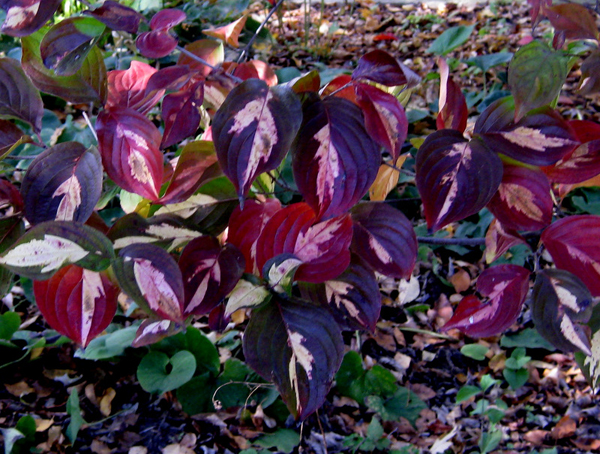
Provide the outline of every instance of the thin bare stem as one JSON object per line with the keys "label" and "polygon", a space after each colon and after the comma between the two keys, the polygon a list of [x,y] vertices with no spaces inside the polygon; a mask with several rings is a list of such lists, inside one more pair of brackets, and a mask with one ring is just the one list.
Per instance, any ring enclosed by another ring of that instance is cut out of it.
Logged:
{"label": "thin bare stem", "polygon": [[341,87],[335,90],[331,93],[326,96],[326,97],[333,96],[343,90],[353,85],[354,82],[352,81],[347,83]]}
{"label": "thin bare stem", "polygon": [[436,245],[447,245],[470,246],[476,246],[485,245],[485,238],[446,238],[424,237],[417,237],[417,240],[419,243]]}
{"label": "thin bare stem", "polygon": [[17,155],[9,155],[5,157],[7,158],[5,159],[22,160],[32,160],[36,158],[38,156],[36,155],[25,155],[21,156]]}
{"label": "thin bare stem", "polygon": [[82,114],[86,123],[90,130],[96,141],[97,143],[98,141],[98,137],[96,132],[86,112],[84,111],[83,110]]}
{"label": "thin bare stem", "polygon": [[408,176],[414,177],[417,175],[413,172],[405,169],[400,168],[395,165],[391,163],[383,161],[385,162],[383,164],[395,170]]}
{"label": "thin bare stem", "polygon": [[264,20],[259,26],[240,55],[238,59],[238,63],[241,63],[247,56],[256,38],[260,32],[273,15],[280,7],[283,3],[284,0],[279,0],[271,9]]}

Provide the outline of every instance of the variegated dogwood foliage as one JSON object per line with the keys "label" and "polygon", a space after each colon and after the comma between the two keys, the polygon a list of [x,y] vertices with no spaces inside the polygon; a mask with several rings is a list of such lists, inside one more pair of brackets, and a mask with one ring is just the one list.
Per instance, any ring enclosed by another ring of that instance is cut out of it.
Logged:
{"label": "variegated dogwood foliage", "polygon": [[[110,0],[81,14],[47,26],[61,2],[33,0],[3,0],[0,5],[7,13],[2,32],[22,39],[22,61],[0,57],[0,156],[7,157],[25,143],[45,149],[31,161],[19,185],[0,179],[0,198],[6,214],[0,221],[0,277],[10,284],[11,272],[34,280],[36,303],[50,326],[84,346],[107,327],[115,313],[120,292],[149,314],[138,330],[134,346],[146,345],[183,330],[194,318],[206,316],[212,328],[224,328],[235,310],[252,312],[243,339],[244,359],[264,378],[274,382],[293,415],[302,421],[323,403],[343,355],[342,329],[374,329],[382,306],[377,276],[409,279],[415,267],[418,245],[411,220],[387,203],[363,200],[373,187],[391,186],[384,170],[402,165],[409,124],[402,105],[393,93],[416,86],[421,78],[384,51],[374,50],[360,58],[352,74],[340,76],[323,87],[316,70],[283,85],[263,61],[225,62],[223,41],[236,48],[244,20],[207,32],[210,37],[179,46],[175,28],[187,19],[181,10],[167,8],[149,20],[132,9]],[[460,88],[443,59],[439,61],[441,84],[437,132],[426,137],[415,156],[416,186],[422,198],[425,223],[434,232],[487,208],[496,216],[486,236],[486,257],[490,263],[515,244],[526,243],[524,232],[541,232],[541,243],[558,267],[533,272],[516,264],[489,267],[478,277],[476,295],[465,296],[445,329],[456,328],[472,336],[493,336],[509,328],[518,319],[534,274],[533,314],[542,335],[561,349],[592,354],[596,348],[583,324],[593,324],[592,299],[600,294],[600,216],[572,216],[553,222],[556,186],[579,183],[600,174],[600,126],[587,121],[566,121],[550,106],[568,73],[566,54],[535,40],[517,52],[508,70],[512,96],[494,102],[479,116],[472,132],[467,130],[468,109]],[[61,98],[92,117],[98,146],[86,146],[74,141],[43,144],[44,105],[40,92]],[[140,56],[158,63],[133,60],[128,68],[107,71],[100,46],[114,33],[133,36]],[[559,18],[574,15],[569,8],[542,9],[567,40],[583,38]],[[117,194],[126,215],[111,220],[103,209]],[[593,74],[585,72],[587,87],[598,85]],[[600,369],[596,358],[585,364],[592,373]],[[286,172],[294,177],[284,184],[279,176]],[[282,190],[292,192],[291,197],[276,197]]]}

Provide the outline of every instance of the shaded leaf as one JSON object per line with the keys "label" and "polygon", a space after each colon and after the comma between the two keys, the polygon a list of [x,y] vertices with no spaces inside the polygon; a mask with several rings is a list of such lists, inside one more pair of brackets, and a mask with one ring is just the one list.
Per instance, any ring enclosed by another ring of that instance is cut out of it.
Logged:
{"label": "shaded leaf", "polygon": [[163,393],[174,390],[191,380],[196,369],[196,361],[194,356],[188,350],[182,350],[177,352],[171,357],[162,352],[156,351],[151,351],[142,358],[137,370],[137,377],[142,387],[146,392],[163,394]]}
{"label": "shaded leaf", "polygon": [[445,55],[465,43],[469,38],[475,26],[475,25],[468,26],[462,25],[458,25],[450,28],[444,31],[440,36],[436,38],[426,51],[426,53],[431,53],[435,55]]}
{"label": "shaded leaf", "polygon": [[135,337],[131,342],[131,346],[137,348],[154,344],[166,338],[174,335],[183,330],[183,326],[169,320],[162,320],[146,319],[141,324],[135,333]]}
{"label": "shaded leaf", "polygon": [[548,18],[555,30],[555,33],[562,34],[566,40],[592,39],[597,41],[599,33],[595,18],[584,5],[574,3],[572,4],[558,4],[545,7],[543,11],[545,16]]}
{"label": "shaded leaf", "polygon": [[116,31],[125,31],[132,34],[137,33],[139,26],[139,24],[143,17],[141,14],[133,9],[112,0],[105,0],[100,7],[93,10],[88,10],[84,11],[84,14],[88,14],[103,23],[108,27]]}
{"label": "shaded leaf", "polygon": [[458,84],[449,76],[449,68],[446,62],[443,58],[439,58],[437,62],[440,69],[440,77],[439,112],[437,117],[436,124],[438,129],[453,129],[458,131],[464,133],[467,124],[468,110],[465,98]]}
{"label": "shaded leaf", "polygon": [[161,144],[161,150],[175,144],[195,134],[200,124],[201,117],[200,110],[204,97],[204,83],[201,81],[189,85],[182,90],[177,92],[168,94],[164,99],[162,105],[162,117],[165,124],[165,128]]}
{"label": "shaded leaf", "polygon": [[352,75],[352,80],[367,80],[389,86],[407,85],[408,88],[416,86],[420,81],[420,77],[404,65],[400,63],[388,53],[382,50],[374,50],[362,56],[359,60],[357,66]]}
{"label": "shaded leaf", "polygon": [[[9,117],[22,120],[31,125],[35,131],[40,131],[42,126],[43,109],[43,105],[41,97],[38,91],[32,84],[21,68],[17,60],[9,58],[0,58],[0,117]],[[7,125],[3,125],[2,132],[9,129]],[[2,137],[2,141],[7,140]],[[14,131],[12,135],[16,135]]]}
{"label": "shaded leaf", "polygon": [[24,202],[22,196],[20,192],[14,184],[4,179],[0,179],[0,206],[6,209],[6,205],[10,205],[12,208],[12,213],[5,213],[4,217],[7,217],[8,215],[12,215],[21,213],[24,209]]}
{"label": "shaded leaf", "polygon": [[87,270],[73,265],[61,269],[48,280],[44,281],[34,281],[33,289],[37,306],[49,325],[58,332],[84,347],[107,328],[116,313],[119,290],[108,278],[106,274]]}
{"label": "shaded leaf", "polygon": [[295,145],[292,164],[295,182],[306,201],[317,214],[319,219],[325,219],[343,214],[364,196],[375,179],[382,159],[377,144],[367,133],[360,108],[348,101],[337,97],[331,97],[321,100],[315,95],[306,100],[303,107],[303,123]]}
{"label": "shaded leaf", "polygon": [[425,215],[429,229],[436,231],[452,222],[458,221],[478,212],[487,204],[499,187],[502,176],[502,164],[498,156],[493,152],[480,140],[475,139],[468,141],[456,130],[440,130],[428,136],[420,148],[416,160],[416,183],[423,202]]}
{"label": "shaded leaf", "polygon": [[586,95],[597,93],[600,91],[600,51],[595,50],[590,53],[590,55],[584,59],[581,65],[581,78],[579,86],[579,90],[581,94]]}
{"label": "shaded leaf", "polygon": [[25,214],[31,225],[46,221],[56,220],[85,222],[92,214],[101,194],[102,188],[102,176],[103,172],[100,155],[95,147],[86,148],[78,142],[63,142],[49,148],[36,157],[28,168],[21,186],[21,190],[25,203]]}
{"label": "shaded leaf", "polygon": [[0,160],[4,159],[8,155],[17,147],[25,143],[31,143],[32,141],[31,137],[25,135],[21,129],[13,123],[7,120],[0,120]]}
{"label": "shaded leaf", "polygon": [[304,420],[322,405],[342,359],[343,351],[343,343],[339,327],[331,315],[317,306],[292,299],[283,300],[280,296],[274,296],[270,303],[263,307],[255,310],[246,329],[243,341],[244,355],[248,364],[265,379],[274,383],[291,413],[299,420]]}
{"label": "shaded leaf", "polygon": [[485,253],[486,263],[490,264],[491,263],[500,257],[512,247],[521,244],[527,244],[525,239],[515,230],[506,227],[496,219],[493,219],[488,228],[485,239]]}
{"label": "shaded leaf", "polygon": [[2,27],[1,33],[16,37],[23,37],[31,34],[40,29],[54,14],[61,4],[62,0],[4,0],[0,6],[6,11],[6,17]]}
{"label": "shaded leaf", "polygon": [[247,18],[246,14],[233,22],[224,26],[206,30],[203,30],[203,33],[208,36],[219,39],[223,41],[230,46],[235,48],[239,47],[238,39],[240,34],[244,28]]}

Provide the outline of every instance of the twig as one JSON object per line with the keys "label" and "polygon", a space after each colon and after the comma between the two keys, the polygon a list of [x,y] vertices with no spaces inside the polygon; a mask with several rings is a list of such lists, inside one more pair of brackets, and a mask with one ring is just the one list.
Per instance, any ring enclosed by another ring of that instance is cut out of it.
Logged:
{"label": "twig", "polygon": [[419,334],[424,334],[443,339],[455,342],[458,342],[458,339],[455,338],[447,335],[442,334],[427,330],[400,325],[398,328],[402,331],[413,332]]}
{"label": "twig", "polygon": [[446,238],[424,237],[417,237],[417,240],[419,243],[436,245],[447,245],[470,246],[476,246],[485,245],[485,238]]}
{"label": "twig", "polygon": [[182,47],[178,45],[177,45],[176,49],[187,56],[200,63],[214,70],[216,69],[216,67],[205,60]]}
{"label": "twig", "polygon": [[271,9],[264,20],[259,26],[240,55],[237,62],[241,63],[249,52],[256,38],[262,29],[266,24],[279,7],[282,5],[284,0],[279,0]]}
{"label": "twig", "polygon": [[384,160],[383,164],[386,165],[399,172],[409,176],[414,177],[416,176],[416,173],[413,172],[405,169],[400,168],[393,164],[385,161]]}
{"label": "twig", "polygon": [[90,130],[96,141],[97,143],[98,141],[98,137],[94,128],[86,112],[84,111],[83,110],[82,114],[86,123]]}
{"label": "twig", "polygon": [[355,83],[352,81],[347,83],[341,87],[335,90],[331,93],[326,96],[327,97],[333,96],[339,92],[353,85]]}

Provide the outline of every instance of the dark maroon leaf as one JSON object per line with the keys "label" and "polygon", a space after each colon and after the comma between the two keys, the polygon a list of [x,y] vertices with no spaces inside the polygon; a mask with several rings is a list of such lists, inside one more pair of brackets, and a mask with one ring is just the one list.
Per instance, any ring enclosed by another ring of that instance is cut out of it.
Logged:
{"label": "dark maroon leaf", "polygon": [[110,0],[105,0],[101,6],[93,10],[88,10],[84,11],[84,14],[88,14],[103,23],[108,27],[116,31],[124,31],[133,34],[138,32],[139,24],[143,17],[140,13],[129,7],[122,5],[117,2]]}
{"label": "dark maroon leaf", "polygon": [[244,255],[246,264],[245,271],[249,273],[259,274],[262,270],[257,267],[256,262],[256,243],[258,238],[266,223],[275,213],[281,209],[281,203],[276,199],[267,199],[262,203],[255,200],[249,200],[246,202],[243,211],[239,206],[235,208],[230,217],[228,235],[227,241],[236,246]]}
{"label": "dark maroon leaf", "polygon": [[360,200],[367,192],[376,177],[381,161],[381,157],[378,145],[370,136],[365,128],[362,112],[359,107],[344,99],[330,96],[323,101],[314,94],[305,101],[303,108],[303,123],[295,145],[292,164],[295,182],[306,201],[317,214],[319,219],[325,219],[343,214]]}
{"label": "dark maroon leaf", "polygon": [[318,283],[338,277],[347,267],[350,262],[350,253],[349,248],[352,237],[352,222],[349,215],[344,215],[324,221],[318,222],[312,209],[305,203],[296,203],[280,210],[271,217],[263,228],[256,245],[256,259],[258,270],[262,270],[268,260],[284,253],[290,253],[299,258],[303,263],[294,274],[296,280]]}
{"label": "dark maroon leaf", "polygon": [[356,92],[356,97],[358,104],[363,110],[365,117],[365,126],[367,131],[379,145],[385,148],[391,154],[394,163],[401,154],[401,150],[408,133],[408,121],[404,109],[397,99],[397,98],[379,89],[370,85],[360,83],[355,86]]}
{"label": "dark maroon leaf", "polygon": [[44,221],[57,220],[85,222],[92,214],[101,194],[102,188],[102,167],[101,158],[95,147],[86,148],[78,142],[62,142],[48,149],[36,157],[28,168],[21,186],[21,190],[25,203],[25,214],[30,224],[37,224]]}
{"label": "dark maroon leaf", "polygon": [[516,230],[534,231],[546,227],[552,220],[553,201],[552,200],[550,184],[546,176],[539,169],[509,165],[504,165],[504,171],[501,183],[496,193],[487,205],[488,208],[501,223],[508,228]]}
{"label": "dark maroon leaf", "polygon": [[521,244],[527,244],[526,240],[515,230],[508,228],[503,225],[495,218],[490,224],[485,237],[485,256],[488,265],[500,257],[512,247]]}
{"label": "dark maroon leaf", "polygon": [[159,199],[159,191],[163,181],[163,157],[159,148],[161,137],[160,133],[154,124],[143,115],[132,109],[115,107],[102,111],[97,118],[96,127],[100,152],[105,170],[110,178],[122,188],[126,190],[140,195],[155,202]]}
{"label": "dark maroon leaf", "polygon": [[600,216],[588,215],[574,215],[559,220],[551,225],[543,232],[541,240],[544,245],[554,260],[556,267],[571,272],[581,279],[594,296],[600,296],[600,245],[597,240],[600,236]]}
{"label": "dark maroon leaf", "polygon": [[437,118],[436,123],[438,129],[453,129],[458,131],[463,134],[467,124],[468,110],[465,98],[458,84],[449,76],[449,68],[444,58],[438,59],[438,65],[440,69],[440,80],[439,111]]}
{"label": "dark maroon leaf", "polygon": [[477,291],[490,300],[484,304],[474,295],[466,296],[459,304],[452,318],[444,325],[443,330],[458,329],[471,337],[488,337],[502,333],[514,323],[519,315],[528,292],[530,271],[520,266],[508,264],[495,266],[482,272],[477,281]]}
{"label": "dark maroon leaf", "polygon": [[501,131],[509,127],[514,122],[514,99],[510,96],[499,99],[490,104],[481,114],[478,118],[474,127],[474,133],[482,135],[489,132]]}
{"label": "dark maroon leaf", "polygon": [[21,37],[29,35],[40,29],[54,14],[61,4],[63,0],[2,0],[1,7],[7,12],[6,17],[2,27],[1,33],[16,37]]}
{"label": "dark maroon leaf", "polygon": [[598,40],[598,27],[594,16],[586,6],[574,3],[571,4],[558,4],[545,7],[543,11],[545,16],[549,19],[556,32],[562,34],[566,40],[582,40],[589,39]]}
{"label": "dark maroon leaf", "polygon": [[164,68],[152,73],[147,83],[145,96],[146,98],[153,97],[157,93],[164,93],[165,90],[173,91],[177,91],[183,88],[190,80],[193,73],[187,65],[175,65]]}
{"label": "dark maroon leaf", "polygon": [[303,298],[315,302],[319,302],[331,309],[338,322],[345,329],[368,329],[373,332],[380,315],[381,303],[381,296],[378,283],[372,270],[357,256],[353,254],[350,266],[337,278],[321,284],[309,284],[304,282],[298,283]]}
{"label": "dark maroon leaf", "polygon": [[179,142],[188,137],[195,135],[200,123],[201,117],[200,110],[204,97],[204,82],[200,81],[191,84],[178,92],[167,95],[164,99],[162,105],[162,117],[165,124],[165,129],[161,144],[161,148],[166,148]]}
{"label": "dark maroon leaf", "polygon": [[[43,106],[42,100],[38,91],[32,84],[25,74],[16,60],[9,58],[0,58],[0,117],[10,117],[19,119],[28,123],[33,127],[35,131],[40,131],[42,126]],[[2,129],[2,133],[10,128],[4,124]],[[13,128],[13,136],[16,135]],[[2,142],[7,139],[1,138]]]}
{"label": "dark maroon leaf", "polygon": [[15,147],[24,143],[27,143],[32,141],[30,137],[24,134],[22,130],[12,122],[5,120],[0,120],[0,160],[13,151]]}
{"label": "dark maroon leaf", "polygon": [[178,41],[176,37],[173,36],[163,29],[159,29],[148,32],[145,32],[139,35],[136,40],[136,46],[139,51],[145,58],[156,59],[162,58],[170,54],[177,46]]}
{"label": "dark maroon leaf", "polygon": [[270,303],[259,309],[255,309],[244,334],[243,343],[244,354],[247,364],[266,380],[274,382],[289,410],[297,420],[304,420],[322,405],[331,386],[335,374],[340,366],[343,354],[343,342],[340,329],[332,316],[320,307],[293,299],[283,299],[279,296],[274,296]]}
{"label": "dark maroon leaf", "polygon": [[108,278],[106,274],[87,270],[74,265],[70,265],[60,270],[51,278],[45,281],[34,281],[33,287],[37,306],[49,325],[54,329],[84,347],[107,328],[116,313],[119,290]]}
{"label": "dark maroon leaf", "polygon": [[502,177],[502,163],[498,156],[486,146],[481,140],[475,139],[468,141],[458,131],[445,129],[438,131],[428,136],[420,148],[416,160],[416,183],[423,202],[425,216],[429,229],[436,231],[451,223],[465,218],[480,211],[488,203],[499,187]]}
{"label": "dark maroon leaf", "polygon": [[24,209],[24,202],[20,192],[12,183],[4,179],[0,179],[0,205],[4,210],[8,204],[13,209],[12,213],[6,213],[5,216],[21,213]]}
{"label": "dark maroon leaf", "polygon": [[546,269],[537,273],[532,298],[532,318],[539,333],[547,340],[560,350],[567,352],[583,351],[588,357],[592,355],[591,346],[589,335],[578,323],[588,323],[591,313],[593,298],[585,284],[576,276],[565,270],[551,269]]}
{"label": "dark maroon leaf", "polygon": [[[543,16],[543,10],[552,4],[552,0],[527,0],[527,3],[532,6],[530,10],[531,20],[534,28],[538,23],[542,20]],[[540,15],[540,11],[542,11],[542,15]]]}
{"label": "dark maroon leaf", "polygon": [[581,64],[581,80],[579,86],[579,90],[581,94],[586,95],[594,94],[600,92],[600,51],[594,49],[590,54]]}
{"label": "dark maroon leaf", "polygon": [[130,108],[144,114],[148,113],[158,102],[164,93],[164,87],[159,87],[155,86],[154,89],[148,90],[149,81],[154,75],[158,73],[156,69],[145,63],[133,60],[128,70],[115,70],[108,72],[108,96],[106,104],[106,109],[115,107],[124,108]]}
{"label": "dark maroon leaf", "polygon": [[402,212],[384,203],[376,202],[360,203],[351,210],[351,214],[353,222],[353,236],[351,249],[376,271],[384,275],[396,278],[409,279],[415,265],[418,245],[415,233],[411,223]]}
{"label": "dark maroon leaf", "polygon": [[184,289],[182,276],[176,261],[165,251],[160,247],[150,244],[133,244],[122,249],[119,253],[119,259],[113,262],[113,268],[121,289],[141,307],[158,317],[178,323],[183,324],[185,318],[183,314],[184,296]]}
{"label": "dark maroon leaf", "polygon": [[362,56],[359,60],[357,66],[352,75],[352,80],[367,80],[389,86],[407,85],[411,88],[420,82],[420,77],[383,50],[374,50]]}
{"label": "dark maroon leaf", "polygon": [[197,315],[207,314],[213,310],[234,288],[244,272],[245,262],[243,255],[233,244],[226,244],[223,248],[215,237],[204,236],[192,240],[183,250],[179,262],[179,266],[182,272],[184,282],[185,296],[184,314],[186,317],[192,314]]}
{"label": "dark maroon leaf", "polygon": [[295,94],[288,88],[280,86],[269,89],[265,82],[255,79],[251,79],[242,83],[232,91],[216,113],[212,126],[213,137],[218,158],[224,173],[233,183],[241,200],[247,194],[255,178],[261,173],[272,170],[279,166],[289,149],[300,126],[302,115],[300,103]]}

